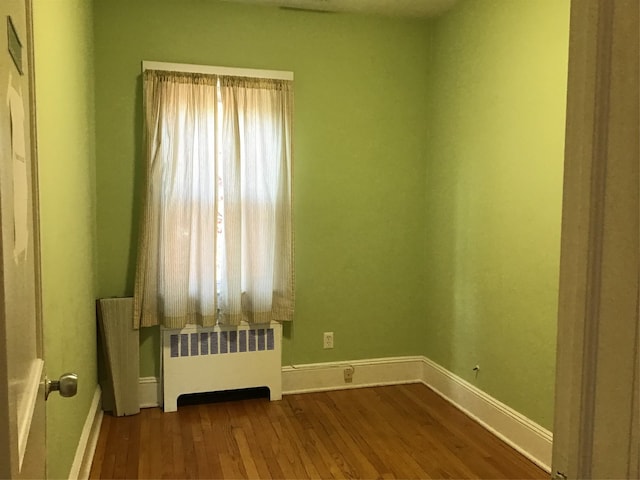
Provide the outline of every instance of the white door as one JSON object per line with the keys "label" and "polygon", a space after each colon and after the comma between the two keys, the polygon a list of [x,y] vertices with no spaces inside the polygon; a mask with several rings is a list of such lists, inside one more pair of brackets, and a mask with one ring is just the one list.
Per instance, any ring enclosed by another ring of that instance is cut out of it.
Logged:
{"label": "white door", "polygon": [[40,287],[36,157],[33,143],[35,114],[32,103],[33,91],[31,12],[30,0],[1,0],[0,6],[0,263],[0,478],[46,478],[45,453],[44,358],[43,354]]}
{"label": "white door", "polygon": [[568,95],[558,329],[556,391],[553,456],[553,473],[557,478],[606,479],[640,478],[640,325],[639,321],[640,261],[640,129],[639,116],[640,2],[636,0],[573,0],[571,6]]}

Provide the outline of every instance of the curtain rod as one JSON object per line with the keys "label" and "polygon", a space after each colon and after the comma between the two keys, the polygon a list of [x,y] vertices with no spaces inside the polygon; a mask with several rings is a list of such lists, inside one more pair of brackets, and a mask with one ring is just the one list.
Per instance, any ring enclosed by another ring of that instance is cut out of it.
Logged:
{"label": "curtain rod", "polygon": [[264,78],[280,80],[288,80],[293,81],[294,76],[293,72],[285,71],[250,69],[230,67],[198,65],[149,61],[142,61],[142,71],[151,70],[157,70],[181,72],[223,75],[258,78]]}

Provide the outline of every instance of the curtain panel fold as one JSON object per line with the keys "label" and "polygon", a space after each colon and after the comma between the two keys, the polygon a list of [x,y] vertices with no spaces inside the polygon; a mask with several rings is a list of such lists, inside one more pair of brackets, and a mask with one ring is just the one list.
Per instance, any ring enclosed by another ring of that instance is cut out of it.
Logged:
{"label": "curtain panel fold", "polygon": [[134,298],[134,327],[160,325],[170,328],[180,328],[187,324],[210,326],[216,324],[265,323],[273,320],[288,321],[293,319],[294,295],[292,209],[292,163],[291,140],[292,118],[292,81],[147,70],[144,74],[145,195],[138,252]]}

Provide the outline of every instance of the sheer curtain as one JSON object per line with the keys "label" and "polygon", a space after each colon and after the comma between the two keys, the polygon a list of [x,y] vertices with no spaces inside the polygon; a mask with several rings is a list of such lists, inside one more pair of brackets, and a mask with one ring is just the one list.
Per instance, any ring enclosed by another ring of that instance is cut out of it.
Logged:
{"label": "sheer curtain", "polygon": [[237,325],[242,319],[258,323],[273,320],[293,320],[293,280],[291,206],[291,122],[292,100],[291,81],[231,77],[220,77],[222,113],[221,144],[221,162],[224,198],[223,218],[224,238],[221,268],[220,309],[226,322]]}
{"label": "sheer curtain", "polygon": [[209,326],[217,323],[238,324],[242,321],[261,323],[273,320],[292,320],[294,299],[291,212],[291,147],[292,87],[289,81],[245,78],[148,70],[144,74],[146,166],[145,201],[137,263],[134,302],[134,326],[163,325],[170,328],[180,328],[189,322]]}

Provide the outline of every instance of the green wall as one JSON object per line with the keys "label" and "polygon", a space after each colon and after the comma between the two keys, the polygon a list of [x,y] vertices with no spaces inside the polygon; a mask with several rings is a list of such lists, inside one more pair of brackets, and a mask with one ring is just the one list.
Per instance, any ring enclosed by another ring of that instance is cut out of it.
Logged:
{"label": "green wall", "polygon": [[[511,0],[464,1],[432,24],[432,63],[429,152],[426,219],[426,319],[428,327],[424,341],[425,355],[549,429],[552,423],[559,256],[569,18],[569,2],[562,0],[515,1]],[[477,363],[481,366],[477,379],[471,370]]]}
{"label": "green wall", "polygon": [[[141,60],[149,60],[294,71],[295,77],[294,196],[296,248],[296,321],[285,332],[283,364],[419,354],[423,351],[424,273],[420,267],[424,262],[424,178],[426,169],[429,33],[426,22],[354,15],[309,13],[210,1],[141,1],[97,0],[95,4],[97,168],[99,267],[99,296],[132,295],[141,185]],[[142,334],[141,376],[157,375],[157,334]],[[322,350],[323,331],[335,331],[335,349]]]}
{"label": "green wall", "polygon": [[34,0],[34,29],[41,229],[43,310],[46,367],[48,375],[54,378],[69,370],[79,374],[78,395],[72,398],[65,399],[53,394],[47,402],[47,465],[49,478],[67,478],[97,384],[96,370],[95,303],[96,293],[94,94],[92,3],[84,0]]}
{"label": "green wall", "polygon": [[[95,0],[98,266],[98,296],[131,295],[133,290],[142,167],[140,62],[148,60],[286,70],[295,72],[295,150],[296,321],[285,329],[283,364],[424,354],[544,426],[551,427],[552,414],[569,5],[568,0],[466,0],[437,20],[423,21],[342,14],[315,14],[213,1],[177,0]],[[142,330],[141,376],[158,375],[158,336],[155,330]],[[322,350],[322,331],[335,331],[335,350]],[[476,379],[471,370],[477,362],[482,369]]]}

